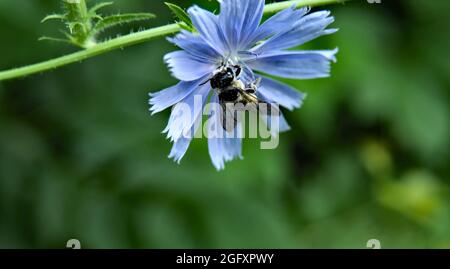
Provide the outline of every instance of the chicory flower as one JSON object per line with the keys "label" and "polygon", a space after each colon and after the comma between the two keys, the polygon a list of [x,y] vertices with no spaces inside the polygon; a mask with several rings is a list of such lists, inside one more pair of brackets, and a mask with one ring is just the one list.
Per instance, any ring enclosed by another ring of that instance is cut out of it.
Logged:
{"label": "chicory flower", "polygon": [[[261,81],[256,94],[262,100],[279,105],[289,110],[300,108],[306,95],[289,86],[263,74],[284,78],[299,79],[308,79],[328,77],[330,72],[330,62],[335,60],[336,50],[315,50],[311,51],[295,50],[288,50],[321,36],[334,33],[337,29],[326,29],[334,20],[329,11],[310,12],[309,8],[298,9],[291,7],[274,15],[261,24],[264,6],[264,0],[222,0],[220,14],[216,15],[197,6],[189,8],[188,13],[197,32],[182,31],[168,41],[182,49],[168,54],[163,57],[173,76],[178,79],[179,83],[162,91],[150,94],[150,111],[154,114],[172,106],[171,116],[164,132],[174,144],[169,156],[179,163],[185,154],[202,118],[202,110],[207,103],[218,103],[218,93],[207,83],[203,83],[226,61],[243,67],[240,79],[245,83],[250,83],[260,76]],[[242,156],[242,138],[238,137],[208,137],[209,154],[213,164],[218,170],[223,169],[225,162]],[[290,129],[282,114],[279,114],[279,127],[270,131],[282,132]],[[221,126],[220,116],[211,112],[209,125]],[[241,132],[239,125],[235,131]]]}

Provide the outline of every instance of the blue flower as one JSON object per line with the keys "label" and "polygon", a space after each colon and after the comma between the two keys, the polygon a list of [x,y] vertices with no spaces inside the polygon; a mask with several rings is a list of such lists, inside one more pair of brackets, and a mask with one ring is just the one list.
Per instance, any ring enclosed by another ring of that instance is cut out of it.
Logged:
{"label": "blue flower", "polygon": [[[326,29],[334,20],[329,11],[323,11],[310,13],[308,8],[298,9],[291,7],[276,14],[261,24],[264,6],[264,0],[221,0],[221,13],[217,15],[196,6],[189,8],[188,13],[197,31],[193,33],[184,30],[168,40],[182,49],[167,54],[164,58],[173,76],[181,81],[178,84],[162,91],[150,94],[150,111],[154,114],[172,106],[171,116],[164,132],[174,144],[169,156],[179,163],[186,152],[194,134],[201,125],[203,108],[207,103],[218,103],[218,93],[212,89],[209,83],[205,83],[222,63],[229,61],[242,67],[240,78],[245,84],[254,81],[256,75],[262,79],[257,91],[258,97],[267,102],[275,103],[289,110],[300,107],[305,95],[287,85],[261,74],[266,74],[278,77],[297,79],[308,79],[328,77],[330,72],[330,62],[335,60],[337,50],[304,51],[288,50],[321,36],[334,33],[337,29]],[[209,152],[213,165],[219,170],[224,168],[225,162],[242,156],[242,139],[238,137],[208,137]],[[211,127],[221,125],[220,118],[216,113],[210,113],[208,125]],[[283,132],[290,128],[281,113],[278,128],[270,131]],[[239,126],[234,132],[243,132]]]}

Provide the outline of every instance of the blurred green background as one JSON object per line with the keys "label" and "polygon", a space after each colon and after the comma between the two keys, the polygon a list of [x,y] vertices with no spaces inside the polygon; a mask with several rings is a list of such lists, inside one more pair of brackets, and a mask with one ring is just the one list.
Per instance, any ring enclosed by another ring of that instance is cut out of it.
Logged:
{"label": "blurred green background", "polygon": [[[382,4],[372,4],[362,1],[324,7],[333,11],[339,33],[309,43],[307,49],[339,49],[338,63],[333,65],[332,78],[307,81],[287,80],[292,85],[309,95],[302,109],[285,113],[293,131],[283,134],[277,150],[259,150],[259,141],[249,140],[244,142],[244,160],[228,163],[225,171],[217,172],[209,160],[206,140],[194,140],[180,166],[166,158],[172,146],[161,133],[168,119],[169,110],[151,117],[148,111],[148,94],[176,83],[162,61],[163,54],[176,49],[163,38],[110,53],[39,75],[0,83],[0,248],[64,248],[69,238],[79,239],[84,248],[365,248],[368,239],[380,239],[383,248],[450,248],[449,150],[450,146],[450,42],[449,1],[383,0]],[[58,35],[59,22],[38,23],[44,16],[59,10],[60,2],[53,0],[1,0],[0,5],[0,69],[6,69],[52,58],[76,50],[66,45],[36,41],[42,35]],[[158,18],[148,22],[121,27],[104,35],[109,36],[168,23],[173,20],[163,1],[145,0],[116,0],[116,5],[105,9],[105,13],[147,11],[157,14]],[[192,1],[172,1],[186,8],[193,2],[213,10],[218,3],[197,0]]]}

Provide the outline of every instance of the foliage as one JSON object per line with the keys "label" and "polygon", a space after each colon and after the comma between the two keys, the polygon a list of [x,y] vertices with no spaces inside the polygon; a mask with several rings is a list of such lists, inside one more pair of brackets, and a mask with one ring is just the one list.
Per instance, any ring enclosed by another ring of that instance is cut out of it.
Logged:
{"label": "foliage", "polygon": [[104,31],[115,26],[136,21],[146,20],[156,17],[150,13],[138,13],[116,14],[104,17],[98,12],[102,9],[113,4],[113,2],[101,2],[89,8],[86,6],[86,0],[63,0],[63,14],[52,14],[45,17],[41,22],[46,22],[50,20],[59,20],[65,23],[69,32],[63,31],[62,32],[66,38],[64,39],[49,37],[41,37],[40,40],[60,41],[72,44],[84,48],[88,48],[94,46],[97,42],[99,34]]}
{"label": "foliage", "polygon": [[178,24],[184,29],[188,31],[193,32],[195,31],[195,28],[189,16],[184,9],[183,9],[177,5],[176,5],[172,3],[165,2],[166,6],[170,9],[175,17],[180,20],[179,21]]}

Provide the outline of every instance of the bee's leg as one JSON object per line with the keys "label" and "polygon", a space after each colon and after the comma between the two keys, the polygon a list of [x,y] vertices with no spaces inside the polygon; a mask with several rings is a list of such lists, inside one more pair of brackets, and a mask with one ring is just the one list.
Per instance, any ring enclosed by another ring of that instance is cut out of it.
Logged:
{"label": "bee's leg", "polygon": [[262,79],[263,78],[259,77],[251,84],[255,87],[255,89],[259,87],[261,83]]}
{"label": "bee's leg", "polygon": [[254,83],[250,83],[252,84],[247,85],[245,89],[245,92],[250,94],[254,94],[256,92],[257,88],[255,84]]}
{"label": "bee's leg", "polygon": [[254,82],[249,84],[245,89],[246,92],[250,94],[254,94],[257,90],[257,89],[259,86],[261,82],[261,78],[257,78]]}
{"label": "bee's leg", "polygon": [[209,79],[201,83],[199,86],[202,86],[211,81],[211,78],[209,78]]}
{"label": "bee's leg", "polygon": [[233,65],[233,68],[235,68],[235,76],[238,77],[241,73],[242,69],[240,65]]}

